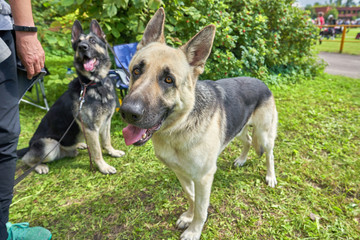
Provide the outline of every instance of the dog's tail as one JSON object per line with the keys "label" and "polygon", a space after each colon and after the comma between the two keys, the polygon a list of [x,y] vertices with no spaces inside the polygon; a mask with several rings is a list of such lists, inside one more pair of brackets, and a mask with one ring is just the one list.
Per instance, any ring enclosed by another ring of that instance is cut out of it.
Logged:
{"label": "dog's tail", "polygon": [[254,148],[258,156],[261,157],[263,155],[264,151],[264,146],[263,148],[262,144],[255,131],[255,128],[252,135],[252,145]]}
{"label": "dog's tail", "polygon": [[26,148],[25,148],[17,150],[17,155],[20,160],[29,150],[29,147],[28,147]]}

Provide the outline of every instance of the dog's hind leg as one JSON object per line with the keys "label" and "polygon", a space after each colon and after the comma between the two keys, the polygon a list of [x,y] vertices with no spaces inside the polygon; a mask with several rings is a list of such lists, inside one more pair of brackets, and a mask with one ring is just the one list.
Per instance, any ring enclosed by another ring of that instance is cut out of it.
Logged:
{"label": "dog's hind leg", "polygon": [[114,149],[112,145],[111,144],[111,136],[110,132],[111,124],[111,118],[109,118],[105,124],[104,124],[102,129],[100,131],[100,136],[102,144],[102,147],[107,151],[110,156],[115,157],[120,157],[126,154],[124,153],[123,151]]}
{"label": "dog's hind leg", "polygon": [[275,177],[274,159],[273,150],[275,142],[277,125],[277,113],[274,107],[267,115],[267,121],[262,122],[255,125],[253,134],[255,139],[257,151],[260,155],[264,150],[266,154],[266,161],[267,171],[266,180],[267,184],[271,187],[275,187],[277,183],[276,176]]}
{"label": "dog's hind leg", "polygon": [[268,150],[266,150],[266,157],[267,171],[266,180],[267,184],[271,187],[275,187],[277,184],[276,175],[275,177],[274,160],[273,150],[272,148]]}
{"label": "dog's hind leg", "polygon": [[254,131],[257,136],[258,140],[263,148],[266,154],[266,161],[267,171],[266,180],[267,184],[271,187],[275,187],[277,183],[276,176],[275,177],[274,158],[273,152],[274,144],[274,139],[269,131],[258,130]]}
{"label": "dog's hind leg", "polygon": [[275,141],[277,133],[277,129],[278,117],[277,112],[275,107],[275,103],[272,104],[274,104],[272,110],[272,120],[269,127],[267,134],[268,143],[269,144],[265,145],[266,157],[267,170],[266,181],[270,187],[275,187],[277,184],[276,176],[275,175],[274,160],[273,149],[275,145]]}
{"label": "dog's hind leg", "polygon": [[275,174],[273,150],[275,142],[277,127],[277,113],[274,99],[275,98],[271,97],[258,108],[255,112],[251,118],[251,123],[254,127],[252,135],[253,139],[252,143],[258,155],[261,156],[265,151],[266,155],[266,161],[267,171],[266,180],[267,184],[271,187],[275,187],[277,183]]}
{"label": "dog's hind leg", "polygon": [[38,163],[40,161],[44,162],[35,167],[35,171],[40,174],[46,174],[49,172],[49,168],[46,164],[42,164],[44,163],[52,161],[56,159],[60,158],[61,154],[60,146],[56,140],[52,139],[40,139],[32,144],[29,150],[24,156],[21,160],[29,166],[32,167]]}
{"label": "dog's hind leg", "polygon": [[237,167],[243,166],[245,163],[246,162],[248,153],[251,146],[252,138],[249,136],[248,131],[248,125],[246,125],[238,136],[237,138],[238,138],[242,141],[243,145],[243,149],[241,155],[234,161],[234,165]]}

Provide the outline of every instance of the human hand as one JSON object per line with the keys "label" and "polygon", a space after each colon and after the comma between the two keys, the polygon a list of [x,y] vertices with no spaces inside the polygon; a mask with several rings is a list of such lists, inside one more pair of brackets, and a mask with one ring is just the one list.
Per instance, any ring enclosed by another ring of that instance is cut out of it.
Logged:
{"label": "human hand", "polygon": [[27,71],[27,78],[30,79],[34,76],[40,73],[41,69],[44,67],[45,61],[45,53],[41,45],[41,44],[37,38],[37,32],[28,32],[16,31],[16,48],[17,54]]}

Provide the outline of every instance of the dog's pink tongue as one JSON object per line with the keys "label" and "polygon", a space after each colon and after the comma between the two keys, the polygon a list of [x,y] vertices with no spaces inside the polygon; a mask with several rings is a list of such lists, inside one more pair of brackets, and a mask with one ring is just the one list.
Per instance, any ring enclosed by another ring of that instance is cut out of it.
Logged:
{"label": "dog's pink tongue", "polygon": [[146,129],[142,129],[135,126],[129,124],[129,125],[122,130],[126,145],[130,145],[135,143],[139,141],[142,137],[146,131]]}
{"label": "dog's pink tongue", "polygon": [[89,59],[85,61],[83,65],[85,70],[87,71],[91,71],[93,70],[95,65],[96,59]]}

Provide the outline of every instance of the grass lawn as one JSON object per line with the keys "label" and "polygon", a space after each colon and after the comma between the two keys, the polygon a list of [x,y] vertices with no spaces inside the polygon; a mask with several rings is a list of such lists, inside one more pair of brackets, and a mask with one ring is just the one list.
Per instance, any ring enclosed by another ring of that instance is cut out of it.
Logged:
{"label": "grass lawn", "polygon": [[[346,36],[342,53],[349,54],[360,55],[360,40],[356,40],[355,38],[358,32],[359,34],[360,32],[360,28],[351,28],[347,34],[346,32]],[[328,41],[323,41],[320,45],[318,41],[316,45],[315,49],[321,52],[334,52],[339,53],[341,41],[341,35],[338,35],[338,36],[334,41],[330,39],[328,40],[325,38],[323,39]],[[355,42],[345,42],[347,41],[357,41]]]}
{"label": "grass lawn", "polygon": [[[233,168],[233,162],[240,153],[240,142],[236,140],[229,145],[219,157],[218,168],[213,185],[208,219],[203,231],[201,239],[359,239],[360,233],[360,136],[360,80],[324,74],[316,79],[292,85],[277,87],[271,87],[276,99],[279,116],[278,135],[274,152],[278,186],[273,189],[265,184],[265,158],[257,158],[252,148],[248,161],[243,168]],[[183,193],[174,173],[162,164],[154,155],[151,142],[142,147],[125,147],[121,131],[125,124],[121,122],[119,114],[115,114],[112,124],[112,142],[115,147],[124,150],[127,154],[123,158],[117,159],[105,155],[106,161],[117,168],[117,175],[103,175],[98,171],[90,173],[88,155],[85,150],[81,150],[78,157],[59,160],[49,164],[51,172],[47,175],[40,175],[32,173],[16,187],[10,215],[10,222],[30,222],[31,226],[39,225],[48,228],[53,234],[53,239],[179,239],[181,232],[175,228],[176,219],[187,207]],[[22,129],[19,146],[24,148],[45,112],[28,105],[21,104],[20,110]],[[19,161],[17,175],[22,172],[23,164]]]}

